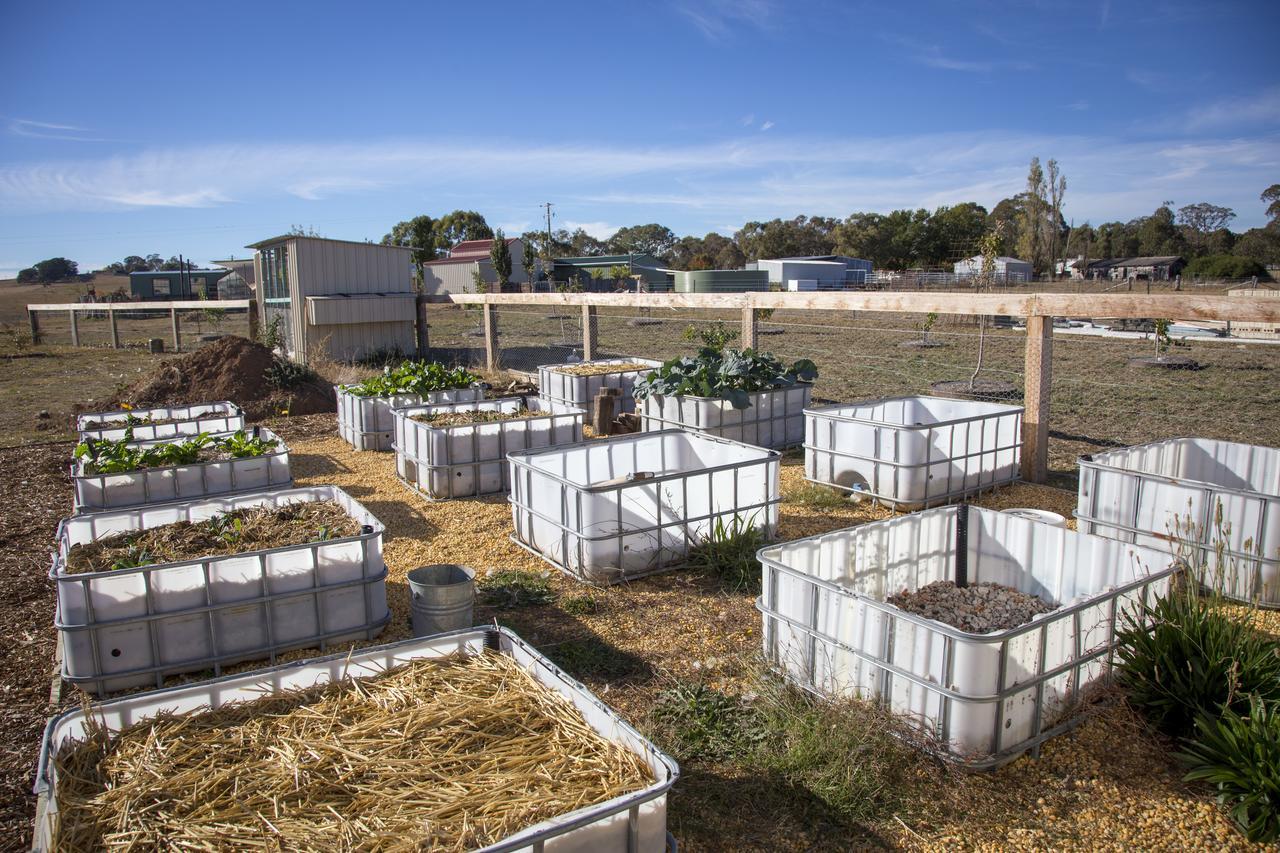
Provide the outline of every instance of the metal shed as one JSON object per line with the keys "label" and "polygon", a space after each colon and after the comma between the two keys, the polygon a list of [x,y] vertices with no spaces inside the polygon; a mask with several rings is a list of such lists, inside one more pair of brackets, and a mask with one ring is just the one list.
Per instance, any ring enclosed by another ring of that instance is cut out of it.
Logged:
{"label": "metal shed", "polygon": [[278,323],[288,357],[303,364],[318,354],[341,362],[358,359],[375,352],[393,350],[411,354],[415,348],[415,293],[412,282],[412,248],[296,235],[286,235],[253,243],[257,298],[264,326]]}
{"label": "metal shed", "polygon": [[224,269],[198,269],[196,270],[138,271],[129,273],[131,297],[145,301],[189,300],[199,298],[218,299],[217,281],[229,273]]}
{"label": "metal shed", "polygon": [[[1031,262],[1005,256],[995,258],[995,278],[998,283],[1015,283],[1030,282],[1034,276]],[[954,263],[954,274],[959,277],[977,277],[982,271],[984,260],[982,256],[976,256]]]}

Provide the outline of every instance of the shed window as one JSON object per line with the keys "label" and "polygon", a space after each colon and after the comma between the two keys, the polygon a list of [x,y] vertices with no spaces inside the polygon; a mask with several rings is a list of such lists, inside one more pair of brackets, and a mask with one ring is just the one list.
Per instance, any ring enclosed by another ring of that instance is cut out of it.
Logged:
{"label": "shed window", "polygon": [[167,297],[171,295],[170,284],[170,280],[166,278],[160,278],[152,280],[152,290],[153,296],[163,296]]}

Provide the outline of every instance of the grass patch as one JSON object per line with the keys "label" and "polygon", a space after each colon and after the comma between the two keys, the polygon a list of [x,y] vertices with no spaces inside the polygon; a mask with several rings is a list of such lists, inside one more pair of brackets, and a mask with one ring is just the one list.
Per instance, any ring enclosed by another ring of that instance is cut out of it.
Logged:
{"label": "grass patch", "polygon": [[737,516],[727,525],[721,518],[717,518],[707,540],[691,549],[689,553],[688,566],[693,569],[716,577],[724,588],[732,592],[759,592],[761,585],[761,565],[756,557],[756,552],[767,543],[764,532]]}
{"label": "grass patch", "polygon": [[912,777],[918,771],[921,759],[904,736],[903,723],[866,702],[819,699],[792,687],[773,676],[762,673],[756,684],[756,692],[736,697],[700,683],[678,682],[661,693],[648,724],[655,739],[681,759],[731,762],[758,774],[774,777],[822,802],[832,813],[851,826],[886,818],[898,807]]}
{"label": "grass patch", "polygon": [[604,606],[600,599],[588,593],[569,595],[561,601],[561,608],[570,615],[581,616],[596,614],[602,610]]}
{"label": "grass patch", "polygon": [[546,605],[556,598],[549,579],[549,574],[510,569],[504,569],[490,572],[477,578],[476,585],[481,594],[482,603],[499,608],[510,608],[535,605]]}
{"label": "grass patch", "polygon": [[650,669],[642,660],[615,648],[597,637],[587,637],[567,641],[544,648],[550,659],[567,672],[580,680],[615,681],[647,673]]}
{"label": "grass patch", "polygon": [[846,494],[830,487],[805,481],[802,485],[792,490],[783,497],[786,501],[817,509],[829,509],[840,508],[850,506]]}

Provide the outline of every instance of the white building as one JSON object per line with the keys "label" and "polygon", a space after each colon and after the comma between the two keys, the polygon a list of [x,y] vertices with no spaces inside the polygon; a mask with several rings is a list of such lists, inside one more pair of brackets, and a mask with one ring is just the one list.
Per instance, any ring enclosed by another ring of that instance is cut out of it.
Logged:
{"label": "white building", "polygon": [[[995,257],[995,280],[1000,283],[1009,283],[1030,282],[1033,277],[1033,268],[1030,262],[1006,256]],[[975,256],[966,260],[954,263],[954,274],[958,277],[975,277],[982,273],[984,260],[982,256]]]}
{"label": "white building", "polygon": [[[448,257],[428,262],[424,266],[424,292],[429,295],[448,293],[466,293],[475,291],[475,277],[477,272],[485,285],[496,285],[498,280],[489,257],[493,242],[492,238],[460,242],[450,250]],[[509,284],[518,285],[520,290],[527,290],[528,277],[523,267],[524,244],[521,238],[507,238],[506,242],[511,255],[512,267]]]}
{"label": "white building", "polygon": [[871,261],[841,256],[819,256],[791,257],[775,259],[763,259],[746,264],[746,268],[767,271],[769,283],[787,290],[789,282],[796,281],[812,282],[811,289],[824,290],[837,290],[865,284],[872,269]]}
{"label": "white building", "polygon": [[397,349],[408,355],[416,351],[416,298],[412,278],[411,248],[295,235],[285,235],[249,245],[255,250],[254,269],[261,322],[266,326],[278,325],[288,357],[301,363],[318,354],[339,361],[356,360],[373,352]]}

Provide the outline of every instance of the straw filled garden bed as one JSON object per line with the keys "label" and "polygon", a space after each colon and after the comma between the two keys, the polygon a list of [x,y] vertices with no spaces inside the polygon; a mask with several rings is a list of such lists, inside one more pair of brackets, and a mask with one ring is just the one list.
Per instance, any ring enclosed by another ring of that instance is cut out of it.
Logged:
{"label": "straw filled garden bed", "polygon": [[448,427],[544,417],[553,417],[551,412],[535,412],[522,407],[514,411],[508,412],[493,410],[472,410],[413,415],[411,419],[415,421],[425,423],[433,427]]}
{"label": "straw filled garden bed", "polygon": [[650,371],[655,369],[654,365],[640,362],[588,362],[578,365],[567,365],[555,367],[555,372],[577,376],[591,376],[645,370]]}
{"label": "straw filled garden bed", "polygon": [[334,501],[297,502],[280,508],[262,507],[224,513],[202,522],[180,521],[140,531],[120,534],[70,548],[66,571],[71,574],[104,571],[271,549],[354,536],[360,533],[360,524]]}
{"label": "straw filled garden bed", "polygon": [[133,725],[113,736],[98,728],[83,742],[63,748],[56,757],[58,793],[57,849],[76,850],[123,847],[214,848],[261,846],[291,850],[361,849],[383,841],[404,849],[468,850],[491,844],[540,821],[644,788],[653,778],[642,758],[596,734],[567,699],[538,684],[509,657],[488,652],[477,656],[411,662],[374,678],[342,681],[191,715],[165,716]]}

